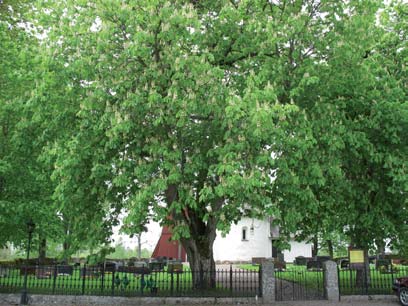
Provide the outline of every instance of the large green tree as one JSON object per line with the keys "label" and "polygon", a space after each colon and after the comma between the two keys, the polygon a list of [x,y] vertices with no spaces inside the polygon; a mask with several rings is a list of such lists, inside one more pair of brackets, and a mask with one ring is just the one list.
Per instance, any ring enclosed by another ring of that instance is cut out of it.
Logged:
{"label": "large green tree", "polygon": [[[121,209],[127,210],[129,223],[143,225],[148,217],[172,226],[175,239],[180,239],[188,254],[196,286],[210,286],[214,284],[214,262],[212,248],[217,229],[227,231],[231,223],[240,219],[243,214],[260,215],[266,207],[272,210],[268,192],[272,174],[274,145],[286,140],[288,125],[284,118],[297,111],[295,106],[280,104],[272,81],[256,74],[260,64],[274,55],[259,46],[267,39],[267,33],[261,30],[270,17],[269,8],[255,3],[203,2],[192,4],[180,2],[171,5],[165,1],[148,1],[132,4],[103,1],[96,4],[53,6],[45,21],[53,25],[47,42],[56,62],[65,66],[60,69],[70,76],[61,85],[80,90],[81,94],[74,97],[78,124],[70,140],[56,144],[57,156],[55,175],[58,184],[56,195],[66,209],[88,208],[93,213],[109,214],[113,219]],[[201,278],[198,271],[206,272]]]}
{"label": "large green tree", "polygon": [[33,208],[43,207],[41,203],[43,183],[38,175],[41,173],[35,159],[38,153],[33,142],[34,131],[27,129],[28,123],[27,116],[29,112],[26,103],[29,99],[33,85],[33,75],[28,67],[33,66],[35,62],[32,58],[35,41],[30,32],[24,25],[25,20],[22,16],[27,8],[27,2],[23,1],[12,3],[8,1],[0,3],[0,38],[2,42],[0,49],[0,154],[0,205],[1,209],[0,224],[2,234],[0,240],[1,246],[9,241],[19,243],[26,238],[25,223],[29,218],[40,219],[39,215],[47,211]]}
{"label": "large green tree", "polygon": [[0,183],[0,245],[11,243],[18,247],[27,241],[27,228],[26,224],[31,218],[36,225],[34,240],[35,244],[39,246],[39,256],[42,260],[46,255],[46,249],[47,239],[58,239],[61,235],[61,223],[57,213],[57,208],[52,198],[54,187],[50,179],[52,167],[46,164],[41,158],[45,143],[43,123],[37,120],[38,116],[38,110],[33,103],[34,94],[41,68],[40,61],[37,56],[40,44],[39,38],[43,29],[35,27],[28,14],[32,7],[31,1],[1,1],[0,6],[0,38],[2,42],[0,49]]}
{"label": "large green tree", "polygon": [[406,133],[408,121],[406,87],[406,71],[402,68],[406,53],[406,5],[400,3],[387,8],[380,14],[380,3],[370,2],[356,5],[338,29],[327,34],[327,51],[307,72],[308,78],[314,82],[305,82],[294,90],[293,101],[304,111],[312,145],[294,150],[289,147],[284,147],[273,195],[281,198],[281,222],[287,231],[301,233],[305,236],[321,231],[339,231],[345,233],[351,245],[366,250],[387,240],[397,246],[404,239],[407,216],[407,142]]}
{"label": "large green tree", "polygon": [[[403,63],[401,52],[390,55],[387,46],[404,44],[389,20],[382,28],[376,15],[381,5],[379,1],[194,1],[145,1],[136,2],[76,1],[42,3],[35,21],[50,31],[42,44],[43,65],[46,71],[36,90],[36,104],[49,138],[42,156],[54,167],[53,178],[56,185],[54,197],[68,222],[85,236],[91,230],[96,241],[107,238],[121,211],[127,211],[127,227],[140,232],[149,218],[171,226],[174,238],[183,242],[193,271],[214,271],[212,248],[217,229],[225,232],[244,215],[256,216],[273,215],[287,237],[303,228],[304,236],[321,231],[344,231],[356,245],[366,248],[376,240],[398,235],[396,225],[406,222],[406,142],[403,133],[406,122],[406,91],[401,84],[405,71],[399,69],[398,63]],[[194,273],[195,286],[213,286],[215,281],[213,273]],[[407,26],[401,17],[397,27]],[[401,15],[390,14],[390,21]],[[402,206],[402,213],[395,213]]]}

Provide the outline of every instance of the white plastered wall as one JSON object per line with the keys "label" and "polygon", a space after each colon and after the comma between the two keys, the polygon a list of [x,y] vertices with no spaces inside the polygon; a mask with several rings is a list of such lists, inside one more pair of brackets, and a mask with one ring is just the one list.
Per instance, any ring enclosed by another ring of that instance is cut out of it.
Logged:
{"label": "white plastered wall", "polygon": [[[224,237],[222,237],[220,232],[217,232],[217,237],[214,244],[214,259],[217,261],[251,261],[253,257],[257,257],[272,258],[272,242],[270,238],[270,223],[267,221],[258,220],[249,218],[243,218],[237,225],[233,224],[229,233]],[[284,260],[288,263],[292,263],[297,256],[312,257],[312,244],[303,242],[292,241],[290,241],[291,250],[283,250]],[[248,240],[242,241],[242,231],[243,227],[247,229],[246,235]],[[253,224],[253,232],[250,230]]]}
{"label": "white plastered wall", "polygon": [[308,257],[312,257],[312,244],[303,242],[291,241],[290,240],[291,249],[289,250],[285,250],[283,251],[285,263],[293,263],[295,257],[299,256]]}
{"label": "white plastered wall", "polygon": [[[269,237],[270,229],[269,221],[265,221],[247,218],[244,218],[236,224],[233,224],[229,233],[225,237],[221,237],[221,233],[217,232],[217,237],[214,243],[214,259],[217,261],[250,261],[254,257],[261,257],[270,258],[272,255],[272,248],[271,241]],[[244,227],[247,229],[246,233],[247,241],[242,241],[242,230]],[[253,232],[250,230],[252,225],[253,223]]]}

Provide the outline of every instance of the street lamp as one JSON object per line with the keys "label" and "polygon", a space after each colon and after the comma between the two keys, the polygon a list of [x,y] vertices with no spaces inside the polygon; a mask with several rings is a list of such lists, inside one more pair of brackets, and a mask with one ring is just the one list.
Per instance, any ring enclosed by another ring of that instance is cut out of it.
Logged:
{"label": "street lamp", "polygon": [[24,276],[24,282],[23,287],[20,304],[25,305],[29,304],[28,303],[27,286],[27,271],[31,244],[32,234],[33,233],[35,228],[35,224],[31,218],[26,223],[28,235],[27,255],[27,259],[25,267]]}

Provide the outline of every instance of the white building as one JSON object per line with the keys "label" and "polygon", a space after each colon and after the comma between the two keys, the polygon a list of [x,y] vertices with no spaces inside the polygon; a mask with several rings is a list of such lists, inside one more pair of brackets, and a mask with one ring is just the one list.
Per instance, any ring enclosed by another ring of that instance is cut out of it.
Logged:
{"label": "white building", "polygon": [[217,233],[217,237],[214,243],[214,259],[219,262],[228,261],[251,261],[253,257],[276,258],[283,255],[284,262],[293,262],[296,256],[312,257],[312,244],[303,242],[290,241],[290,250],[284,250],[281,252],[277,249],[273,242],[280,237],[278,227],[272,226],[270,221],[266,220],[260,220],[248,218],[242,218],[237,224],[233,224],[229,233],[225,237],[221,237],[221,233]]}

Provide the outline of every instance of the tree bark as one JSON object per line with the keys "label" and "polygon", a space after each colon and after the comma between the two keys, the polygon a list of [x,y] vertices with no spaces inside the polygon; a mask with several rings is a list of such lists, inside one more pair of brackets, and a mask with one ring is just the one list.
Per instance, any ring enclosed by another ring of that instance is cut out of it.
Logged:
{"label": "tree bark", "polygon": [[334,255],[333,246],[332,240],[328,239],[329,240],[326,240],[327,245],[330,258],[333,259]]}
{"label": "tree bark", "polygon": [[210,217],[206,223],[196,215],[194,211],[187,211],[185,218],[189,220],[190,234],[190,238],[182,238],[181,240],[182,244],[186,251],[188,260],[192,274],[194,288],[199,289],[215,288],[216,280],[215,262],[213,255],[213,246],[216,236],[216,221],[214,217]]}
{"label": "tree bark", "polygon": [[69,242],[65,240],[63,243],[63,254],[62,254],[63,256],[62,261],[64,264],[68,264],[69,258],[70,258],[69,251],[71,247],[70,243]]}
{"label": "tree bark", "polygon": [[138,243],[138,260],[141,260],[141,234],[139,234],[137,235]]}
{"label": "tree bark", "polygon": [[46,238],[40,237],[39,252],[38,262],[40,265],[44,263],[46,258],[46,254],[47,244]]}
{"label": "tree bark", "polygon": [[313,244],[312,257],[316,257],[318,253],[318,238],[316,234],[313,238],[312,243],[313,241]]}
{"label": "tree bark", "polygon": [[63,249],[64,253],[68,252],[69,248],[70,250],[70,246],[69,242],[65,241],[63,243]]}
{"label": "tree bark", "polygon": [[[188,225],[189,229],[190,237],[186,238],[181,238],[180,240],[187,253],[187,259],[189,263],[192,274],[193,287],[197,289],[202,289],[215,288],[216,282],[216,278],[215,263],[213,255],[213,246],[216,236],[216,219],[214,216],[210,216],[206,222],[202,218],[199,212],[186,206],[182,213],[177,214],[173,213],[171,217],[173,221],[181,220]],[[170,206],[172,202],[178,200],[178,191],[176,185],[169,185],[165,194],[167,204]],[[221,207],[224,199],[220,199],[213,203],[215,209]]]}
{"label": "tree bark", "polygon": [[70,256],[69,249],[70,251],[71,245],[69,235],[70,235],[69,226],[69,222],[67,217],[65,216],[67,215],[63,215],[64,224],[63,222],[64,229],[64,233],[63,250],[63,263],[66,264],[68,263],[68,260]]}
{"label": "tree bark", "polygon": [[362,293],[366,293],[370,284],[371,280],[370,270],[368,254],[368,250],[364,249],[364,265],[356,269],[356,287],[362,289]]}
{"label": "tree bark", "polygon": [[198,239],[181,239],[183,247],[185,248],[187,254],[187,258],[192,272],[193,286],[196,289],[202,289],[215,288],[216,279],[215,266],[215,262],[213,256],[213,244],[215,239],[207,239],[210,237],[203,236],[201,237],[195,237]]}
{"label": "tree bark", "polygon": [[380,239],[376,241],[377,247],[377,259],[382,258],[384,258],[385,252],[385,242],[381,239]]}

